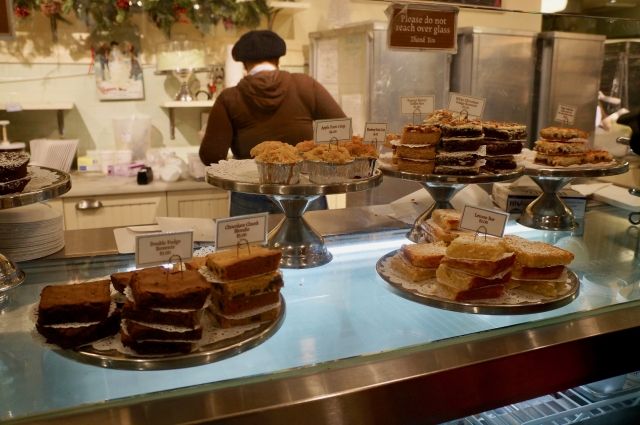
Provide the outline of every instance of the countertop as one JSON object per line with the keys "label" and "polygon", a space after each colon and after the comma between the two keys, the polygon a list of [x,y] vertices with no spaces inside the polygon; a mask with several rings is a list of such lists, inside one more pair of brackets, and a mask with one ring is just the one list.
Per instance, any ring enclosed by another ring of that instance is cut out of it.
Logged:
{"label": "countertop", "polygon": [[164,182],[157,178],[147,185],[138,185],[135,177],[106,176],[102,174],[94,173],[71,173],[72,189],[61,197],[74,197],[129,194],[139,194],[161,192],[209,189],[222,192],[222,190],[210,185],[203,181],[198,181],[190,179],[173,182]]}

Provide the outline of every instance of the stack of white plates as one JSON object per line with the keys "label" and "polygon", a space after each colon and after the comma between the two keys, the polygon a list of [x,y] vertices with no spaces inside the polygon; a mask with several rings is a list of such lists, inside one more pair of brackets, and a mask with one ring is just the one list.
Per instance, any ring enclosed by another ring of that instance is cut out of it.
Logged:
{"label": "stack of white plates", "polygon": [[56,252],[64,247],[64,235],[63,220],[61,212],[55,210],[46,203],[38,203],[30,205],[0,211],[0,252],[14,261],[25,261],[40,258]]}

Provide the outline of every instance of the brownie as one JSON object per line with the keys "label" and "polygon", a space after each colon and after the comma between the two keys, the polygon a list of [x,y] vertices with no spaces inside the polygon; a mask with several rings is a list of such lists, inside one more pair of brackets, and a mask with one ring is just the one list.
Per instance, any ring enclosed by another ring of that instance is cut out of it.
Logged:
{"label": "brownie", "polygon": [[486,144],[482,138],[473,138],[469,139],[457,138],[458,139],[441,140],[441,150],[448,152],[472,151],[476,151],[482,146]]}
{"label": "brownie", "polygon": [[123,320],[121,326],[132,339],[137,341],[152,340],[185,341],[194,341],[199,340],[202,336],[202,327],[197,327],[193,329],[182,328],[181,332],[177,327],[174,329],[166,325],[162,325],[159,327],[154,327],[147,324],[129,320]]}
{"label": "brownie", "polygon": [[469,154],[453,155],[438,155],[435,160],[436,166],[448,165],[449,166],[466,166],[471,167],[475,165],[479,158],[477,154],[467,153]]}
{"label": "brownie", "polygon": [[53,285],[47,286],[42,289],[38,312],[38,323],[42,325],[69,323],[99,322],[107,318],[111,302],[109,280],[101,280],[99,281],[68,285]]}
{"label": "brownie", "polygon": [[441,124],[442,138],[452,138],[457,137],[474,138],[483,136],[483,129],[479,120],[453,120]]}
{"label": "brownie", "polygon": [[132,295],[137,308],[163,308],[186,309],[202,309],[211,291],[211,286],[199,272],[191,270],[167,272],[162,271],[150,272],[140,275],[135,273],[131,283]]}
{"label": "brownie", "polygon": [[266,292],[271,292],[279,290],[283,285],[282,273],[276,272],[259,275],[239,280],[224,282],[213,282],[212,287],[214,294],[219,297],[231,299],[232,298],[257,295]]}
{"label": "brownie", "polygon": [[434,170],[434,174],[441,175],[462,175],[460,176],[479,175],[479,167],[469,167],[447,166],[437,166]]}
{"label": "brownie", "polygon": [[222,280],[234,280],[246,278],[260,274],[272,272],[278,269],[282,254],[280,250],[251,246],[249,252],[237,249],[232,249],[216,252],[207,256],[206,264],[216,277]]}
{"label": "brownie", "polygon": [[144,274],[149,273],[163,272],[168,270],[161,266],[153,267],[125,272],[120,272],[114,273],[110,275],[111,282],[115,289],[121,293],[124,293],[125,290],[130,284],[134,274],[138,274],[139,276],[143,276]]}
{"label": "brownie", "polygon": [[485,138],[489,138],[501,140],[523,140],[527,138],[527,133],[526,126],[522,124],[509,122],[487,121],[483,123],[483,130]]}
{"label": "brownie", "polygon": [[39,322],[36,325],[38,332],[46,338],[47,342],[55,344],[63,348],[74,348],[116,334],[120,326],[120,313],[116,310],[115,312],[102,321],[84,326],[80,326],[66,327],[58,325],[55,326],[45,325]]}
{"label": "brownie", "polygon": [[30,154],[23,152],[0,151],[0,182],[6,182],[21,179],[27,176],[27,166],[30,159]]}
{"label": "brownie", "polygon": [[522,150],[522,142],[517,140],[509,141],[500,141],[486,140],[485,138],[486,147],[486,151],[487,155],[510,155],[519,154]]}
{"label": "brownie", "polygon": [[486,160],[485,166],[487,169],[500,170],[513,170],[517,168],[517,164],[513,157],[487,157]]}
{"label": "brownie", "polygon": [[148,355],[182,354],[191,352],[193,350],[194,344],[190,342],[168,341],[137,341],[133,339],[125,332],[121,330],[120,335],[121,341],[124,346],[132,349],[140,354]]}
{"label": "brownie", "polygon": [[203,312],[203,310],[189,310],[145,309],[137,308],[133,302],[127,300],[122,309],[122,315],[123,319],[127,319],[142,322],[194,328],[200,324]]}

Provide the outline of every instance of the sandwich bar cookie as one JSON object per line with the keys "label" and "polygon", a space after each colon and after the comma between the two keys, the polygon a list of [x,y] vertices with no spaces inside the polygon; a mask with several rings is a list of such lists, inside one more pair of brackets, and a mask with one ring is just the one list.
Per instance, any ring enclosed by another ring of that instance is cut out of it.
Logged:
{"label": "sandwich bar cookie", "polygon": [[390,263],[391,268],[402,277],[413,282],[417,282],[426,280],[435,277],[437,268],[445,253],[446,248],[446,244],[442,242],[437,242],[433,243],[422,243],[407,245],[403,245],[398,252],[391,258]]}

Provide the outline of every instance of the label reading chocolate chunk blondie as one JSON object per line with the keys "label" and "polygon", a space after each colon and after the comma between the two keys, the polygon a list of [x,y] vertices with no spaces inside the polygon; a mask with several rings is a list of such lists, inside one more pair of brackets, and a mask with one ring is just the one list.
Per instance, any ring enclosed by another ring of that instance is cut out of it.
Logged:
{"label": "label reading chocolate chunk blondie", "polygon": [[216,238],[215,242],[216,250],[227,248],[234,247],[241,243],[255,243],[266,244],[267,240],[268,224],[268,213],[259,213],[226,218],[221,218],[216,220]]}

